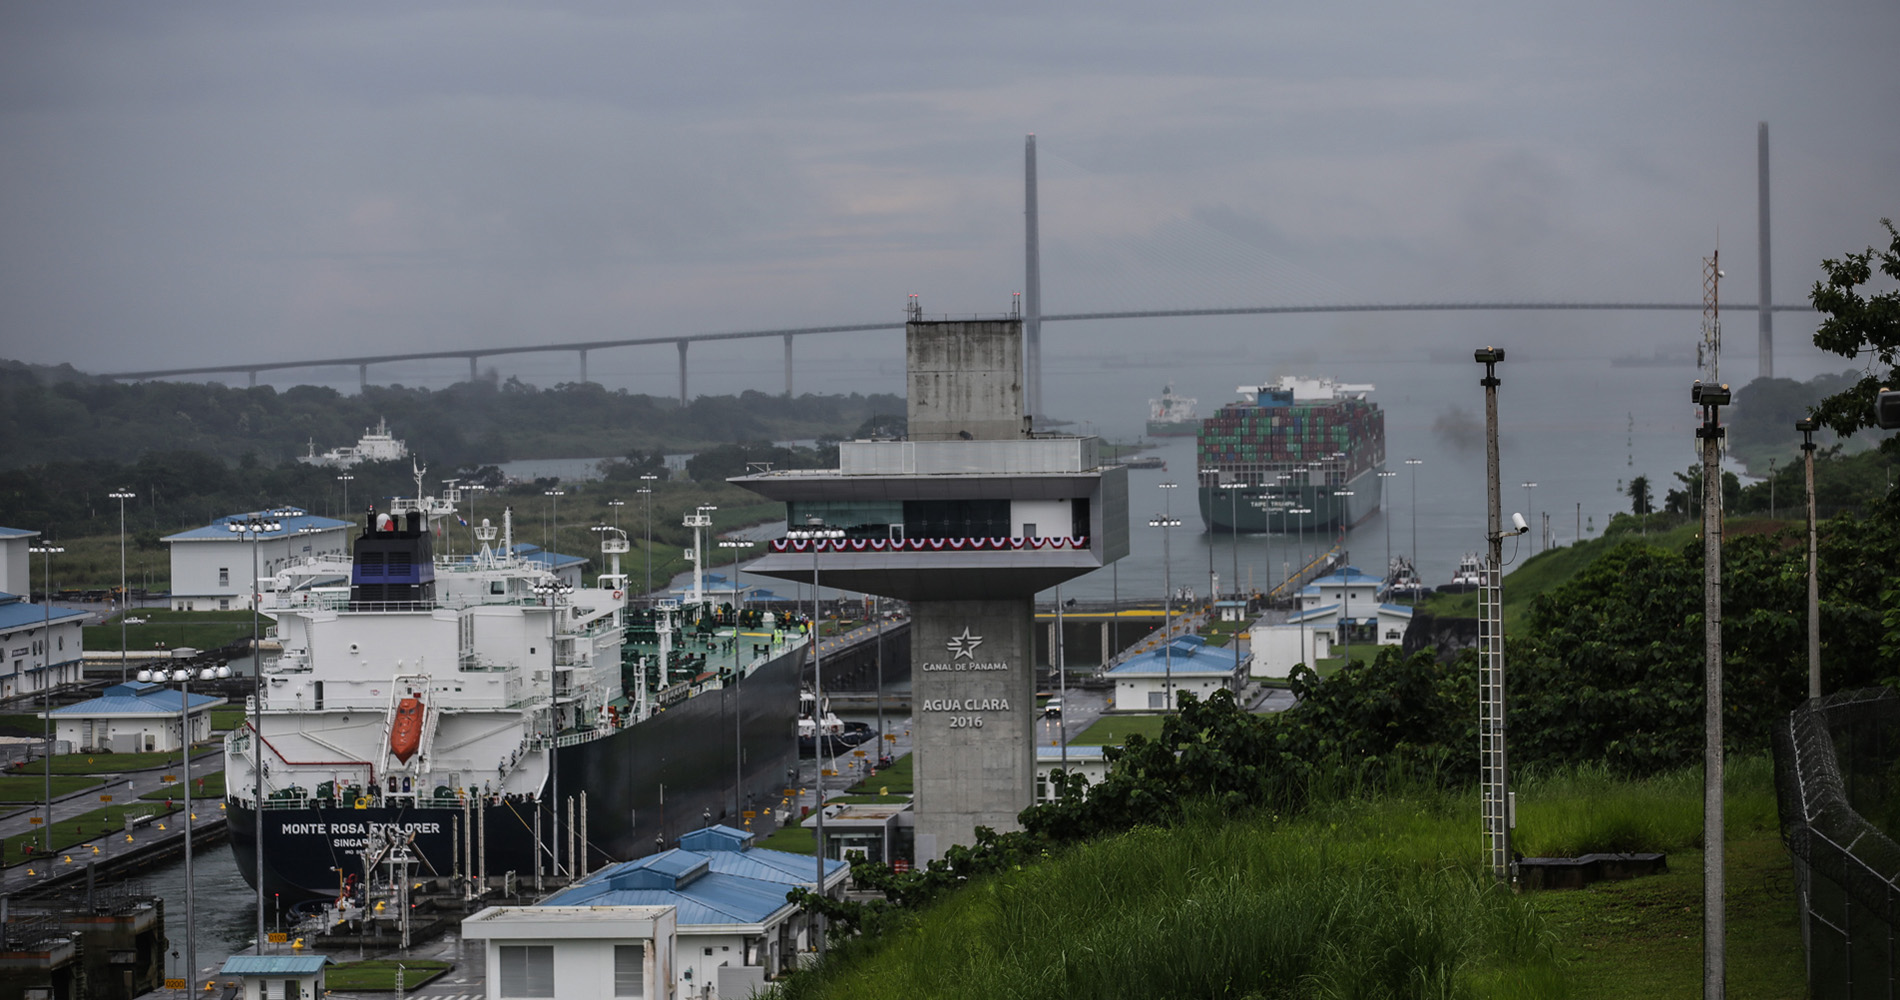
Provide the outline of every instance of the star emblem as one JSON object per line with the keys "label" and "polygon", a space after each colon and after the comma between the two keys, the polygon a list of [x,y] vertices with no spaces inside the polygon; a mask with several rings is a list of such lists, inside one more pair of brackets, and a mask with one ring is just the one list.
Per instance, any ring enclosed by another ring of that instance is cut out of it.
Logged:
{"label": "star emblem", "polygon": [[967,625],[960,635],[950,637],[946,643],[947,650],[954,654],[954,658],[974,658],[975,650],[984,640],[979,636],[972,635]]}

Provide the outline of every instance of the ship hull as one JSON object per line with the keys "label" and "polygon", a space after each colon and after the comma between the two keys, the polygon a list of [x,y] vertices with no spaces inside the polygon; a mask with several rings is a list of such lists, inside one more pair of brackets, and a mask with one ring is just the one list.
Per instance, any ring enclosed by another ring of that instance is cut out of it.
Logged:
{"label": "ship hull", "polygon": [[1147,424],[1147,436],[1152,437],[1194,436],[1200,428],[1201,424],[1198,420],[1176,421],[1165,421],[1149,420]]}
{"label": "ship hull", "polygon": [[[741,828],[749,825],[742,812],[775,808],[796,765],[800,665],[806,652],[798,648],[769,661],[732,687],[707,691],[603,738],[557,750],[555,767],[560,800],[573,802],[578,824],[582,792],[586,794],[586,868],[645,855],[712,820]],[[543,787],[540,799],[476,800],[465,810],[460,804],[360,809],[341,805],[265,809],[263,882],[266,894],[281,894],[287,902],[335,896],[341,873],[363,876],[362,851],[390,823],[415,836],[417,875],[467,873],[465,828],[471,824],[487,841],[480,850],[491,880],[511,870],[528,879],[534,874],[538,825],[544,871],[555,839],[554,786]],[[247,804],[231,798],[226,804],[230,840],[239,869],[249,883],[256,886],[256,815]],[[560,815],[562,858],[565,867],[568,820],[565,808]],[[752,819],[751,827],[768,833],[769,821]]]}
{"label": "ship hull", "polygon": [[[1301,531],[1321,531],[1356,526],[1381,508],[1384,480],[1378,475],[1383,465],[1374,465],[1361,472],[1343,487],[1352,496],[1335,496],[1335,487],[1316,485],[1246,487],[1235,491],[1209,485],[1198,490],[1202,518],[1209,531],[1219,533],[1264,533],[1295,534]],[[1306,509],[1313,512],[1303,516],[1283,513],[1293,509]]]}

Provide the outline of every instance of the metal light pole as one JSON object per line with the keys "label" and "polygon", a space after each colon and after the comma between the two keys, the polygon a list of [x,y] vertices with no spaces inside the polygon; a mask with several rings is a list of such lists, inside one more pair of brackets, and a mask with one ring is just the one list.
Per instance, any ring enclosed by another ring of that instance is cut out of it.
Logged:
{"label": "metal light pole", "polygon": [[1727,384],[1705,384],[1698,380],[1692,385],[1692,402],[1701,408],[1703,419],[1696,432],[1702,448],[1705,483],[1703,502],[1703,524],[1705,575],[1705,784],[1704,807],[1704,998],[1718,1000],[1725,995],[1725,891],[1723,702],[1721,607],[1721,537],[1720,440],[1725,434],[1719,422],[1718,408],[1731,402]]}
{"label": "metal light pole", "polygon": [[[1220,597],[1214,566],[1215,547],[1212,524],[1214,517],[1214,505],[1211,497],[1207,501],[1207,523],[1208,569],[1210,585],[1209,600],[1217,603]],[[1200,469],[1201,475],[1213,477],[1213,483],[1201,485],[1201,492],[1205,497],[1208,484],[1219,489],[1218,475],[1219,469]],[[1230,524],[1230,532],[1233,530]]]}
{"label": "metal light pole", "polygon": [[[743,591],[740,585],[740,551],[753,546],[754,542],[743,540],[723,539],[718,542],[719,547],[731,549],[733,553],[734,590],[733,605],[733,684],[737,684],[743,673],[740,654],[740,621],[743,609]],[[735,771],[734,800],[734,815],[737,816],[742,808],[742,775],[741,720],[736,692],[734,698]]]}
{"label": "metal light pole", "polygon": [[52,555],[64,553],[65,547],[45,543],[38,545],[29,545],[28,552],[43,555],[43,577],[42,592],[43,624],[41,638],[42,661],[41,672],[42,700],[45,712],[43,727],[45,744],[43,758],[45,773],[45,797],[42,820],[43,832],[43,847],[49,857],[53,850],[51,843],[52,820],[51,815],[51,763],[54,747],[51,719],[52,662],[53,646],[50,630],[50,609],[53,595],[50,589],[50,560]]}
{"label": "metal light pole", "polygon": [[1769,468],[1768,485],[1770,486],[1771,500],[1771,508],[1770,515],[1772,521],[1776,516],[1775,489],[1775,473],[1776,459],[1771,457],[1769,460]]}
{"label": "metal light pole", "polygon": [[1808,544],[1807,576],[1808,592],[1808,637],[1809,698],[1817,698],[1821,695],[1818,596],[1818,574],[1816,513],[1813,462],[1815,447],[1811,436],[1820,426],[1817,421],[1808,418],[1797,422],[1794,428],[1803,434],[1802,450],[1804,454],[1806,511]]}
{"label": "metal light pole", "polygon": [[[550,848],[554,859],[553,870],[557,879],[561,874],[560,851],[560,823],[561,805],[557,759],[560,724],[558,709],[558,656],[556,651],[558,620],[558,598],[572,593],[573,587],[558,580],[550,571],[549,577],[532,585],[531,590],[546,603],[550,616],[550,695],[548,764],[553,802],[552,817],[552,841]],[[540,871],[540,859],[536,858],[536,873]]]}
{"label": "metal light pole", "polygon": [[[1418,550],[1417,527],[1417,512],[1416,491],[1418,466],[1423,464],[1422,460],[1414,458],[1404,460],[1404,464],[1412,469],[1411,481],[1411,504],[1412,534],[1411,554],[1413,561],[1414,573],[1422,587],[1422,571],[1420,567],[1420,555]],[[1413,606],[1416,607],[1419,602],[1419,590],[1414,590]]]}
{"label": "metal light pole", "polygon": [[1485,391],[1487,486],[1487,561],[1483,570],[1480,594],[1480,727],[1482,810],[1489,866],[1496,881],[1507,886],[1514,882],[1516,865],[1512,852],[1509,808],[1510,796],[1506,718],[1506,685],[1501,610],[1502,540],[1501,485],[1499,467],[1496,365],[1504,359],[1504,350],[1488,347],[1474,351],[1475,361],[1486,368],[1481,384]]}
{"label": "metal light pole", "polygon": [[[184,848],[186,903],[186,978],[195,983],[197,972],[195,961],[195,905],[193,867],[193,832],[194,820],[191,790],[191,741],[189,683],[193,673],[188,669],[181,668],[174,670],[141,670],[137,676],[139,681],[176,684],[180,693],[181,751],[184,763],[183,778]],[[203,668],[200,677],[207,681],[231,676],[227,665],[214,668]],[[257,952],[262,955],[263,943],[260,939]]]}
{"label": "metal light pole", "polygon": [[[787,529],[787,539],[810,541],[813,558],[813,609],[810,639],[814,684],[814,705],[813,710],[815,763],[817,772],[815,834],[816,877],[815,890],[820,897],[825,896],[824,875],[825,850],[824,829],[825,778],[823,757],[825,705],[823,697],[820,646],[821,631],[819,612],[819,550],[825,541],[844,538],[843,529],[825,527],[821,521],[811,518],[804,529]],[[813,913],[813,928],[821,963],[827,951],[821,910]]]}
{"label": "metal light pole", "polygon": [[645,587],[642,598],[650,601],[652,592],[651,575],[652,504],[653,487],[646,484],[658,481],[658,476],[653,474],[643,474],[639,477],[643,483],[638,492],[646,497],[645,509],[645,543],[643,549],[645,560]]}
{"label": "metal light pole", "polygon": [[[1350,617],[1350,596],[1351,588],[1350,559],[1342,547],[1341,560],[1341,574],[1345,584],[1342,608],[1342,617],[1344,621],[1344,653],[1346,665],[1350,665],[1350,640],[1352,625]],[[1333,495],[1337,498],[1350,498],[1356,494],[1352,490],[1334,490]],[[1342,508],[1350,504],[1349,499],[1336,501],[1336,505]]]}
{"label": "metal light pole", "polygon": [[275,512],[255,512],[227,522],[228,530],[250,542],[253,558],[253,572],[250,583],[253,635],[250,649],[253,661],[253,683],[251,720],[254,784],[253,793],[256,901],[257,953],[261,955],[266,938],[265,919],[263,830],[264,824],[263,740],[261,728],[261,707],[265,689],[262,683],[262,659],[259,640],[260,594],[258,590],[259,566],[258,550],[261,535],[281,531],[283,526],[275,518]]}
{"label": "metal light pole", "polygon": [[[1392,573],[1391,528],[1389,516],[1386,512],[1385,498],[1388,484],[1380,483],[1380,504],[1381,518],[1385,523],[1386,545],[1386,569],[1388,574]],[[1397,471],[1381,470],[1376,475],[1381,479],[1387,479],[1397,476]]]}
{"label": "metal light pole", "polygon": [[129,594],[126,577],[125,512],[125,501],[136,497],[136,493],[123,487],[107,495],[119,501],[120,516],[121,566],[120,609],[121,631],[121,684],[126,680],[127,641],[126,634],[126,618],[129,612]]}
{"label": "metal light pole", "polygon": [[[1180,525],[1181,521],[1165,515],[1151,518],[1148,526],[1163,528],[1164,547],[1164,711],[1171,711],[1173,707],[1172,680],[1172,602],[1173,594],[1171,582],[1171,547],[1170,542],[1171,528]],[[1174,486],[1170,483],[1162,486]]]}
{"label": "metal light pole", "polygon": [[351,474],[344,474],[336,475],[335,479],[343,484],[343,520],[352,520],[355,513],[350,509],[348,497],[349,482],[356,478]]}
{"label": "metal light pole", "polygon": [[614,498],[607,501],[606,505],[614,509],[614,527],[618,530],[619,508],[625,506],[625,501],[618,498]]}
{"label": "metal light pole", "polygon": [[567,494],[565,490],[556,488],[544,490],[544,495],[551,498],[551,512],[552,530],[551,539],[546,549],[550,571],[556,568],[555,556],[558,550],[558,498]]}

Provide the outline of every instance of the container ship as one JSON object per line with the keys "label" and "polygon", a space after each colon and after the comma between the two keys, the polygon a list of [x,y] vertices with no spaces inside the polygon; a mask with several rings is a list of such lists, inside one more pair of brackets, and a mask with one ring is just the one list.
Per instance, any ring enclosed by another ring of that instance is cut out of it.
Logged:
{"label": "container ship", "polygon": [[1344,529],[1362,521],[1381,507],[1385,450],[1384,419],[1379,407],[1365,398],[1373,385],[1338,383],[1329,378],[1282,377],[1269,384],[1238,387],[1242,399],[1222,407],[1200,425],[1197,442],[1200,511],[1209,531],[1254,533]]}
{"label": "container ship", "polygon": [[1198,400],[1194,398],[1176,396],[1171,382],[1165,386],[1161,397],[1150,399],[1150,414],[1146,427],[1146,434],[1151,437],[1195,435],[1200,425],[1196,412]]}
{"label": "container ship", "polygon": [[[661,601],[654,609],[629,610],[618,559],[629,543],[615,528],[601,534],[613,567],[588,588],[515,549],[510,514],[499,531],[486,520],[474,529],[478,553],[444,557],[432,551],[438,522],[454,513],[454,491],[441,498],[397,499],[388,514],[371,514],[348,560],[307,560],[260,582],[260,606],[273,617],[282,655],[263,667],[258,734],[248,718],[226,739],[227,818],[235,858],[246,879],[285,902],[345,895],[398,845],[417,876],[462,877],[486,885],[565,874],[639,856],[712,818],[739,827],[769,814],[796,763],[802,635],[767,616],[747,612],[721,623],[709,602]],[[256,767],[262,757],[262,871],[258,871]]]}

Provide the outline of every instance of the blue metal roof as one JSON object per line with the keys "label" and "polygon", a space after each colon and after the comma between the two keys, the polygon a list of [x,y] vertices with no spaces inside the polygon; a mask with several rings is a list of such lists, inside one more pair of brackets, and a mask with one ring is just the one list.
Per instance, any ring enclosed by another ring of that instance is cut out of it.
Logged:
{"label": "blue metal roof", "polygon": [[29,602],[15,595],[0,592],[0,630],[9,630],[26,626],[39,625],[49,619],[53,623],[60,623],[76,618],[87,618],[87,612],[52,607],[49,612],[47,607]]}
{"label": "blue metal roof", "polygon": [[[85,717],[109,714],[131,714],[148,715],[157,713],[180,714],[182,693],[170,687],[139,681],[130,681],[107,687],[101,697],[51,710],[51,717]],[[190,697],[190,706],[193,712],[225,702],[224,698],[193,693]]]}
{"label": "blue metal roof", "polygon": [[[1157,674],[1230,674],[1234,668],[1234,652],[1232,648],[1207,647],[1205,638],[1195,635],[1175,636],[1167,646],[1129,657],[1108,671],[1108,675]],[[1250,658],[1244,655],[1239,659],[1244,663]]]}
{"label": "blue metal roof", "polygon": [[520,559],[547,567],[551,565],[554,570],[585,563],[589,560],[584,557],[554,553],[550,561],[550,554],[543,550],[541,546],[525,543],[517,543],[511,551]]}
{"label": "blue metal roof", "polygon": [[[817,873],[814,857],[748,846],[752,833],[717,825],[681,836],[681,842],[698,845],[700,849],[678,848],[604,868],[542,902],[547,906],[674,905],[680,926],[763,922],[785,906],[788,887],[810,885]],[[849,869],[843,860],[825,860],[825,881],[831,885]]]}
{"label": "blue metal roof", "polygon": [[676,908],[677,923],[682,929],[696,925],[760,924],[789,906],[786,886],[740,876],[713,873],[705,875],[683,889],[635,888],[616,888],[611,881],[589,881],[551,896],[540,905],[553,906],[672,906]]}
{"label": "blue metal roof", "polygon": [[10,538],[34,536],[40,533],[35,530],[4,527],[0,527],[0,538]]}
{"label": "blue metal roof", "polygon": [[1383,583],[1383,579],[1362,572],[1355,567],[1346,566],[1331,574],[1313,579],[1301,590],[1301,594],[1316,593],[1322,585],[1330,589],[1342,588],[1349,585],[1370,584],[1376,586]]}
{"label": "blue metal roof", "polygon": [[326,955],[237,955],[229,957],[219,973],[237,975],[309,975],[321,971],[324,965],[333,963]]}
{"label": "blue metal roof", "polygon": [[167,536],[160,540],[167,542],[185,541],[250,540],[250,534],[231,531],[228,525],[235,521],[242,521],[254,516],[265,517],[279,524],[279,530],[272,532],[259,532],[256,537],[262,539],[277,539],[297,536],[305,529],[318,530],[348,529],[352,523],[309,514],[299,508],[277,508],[272,511],[250,512],[225,516],[206,526]]}

